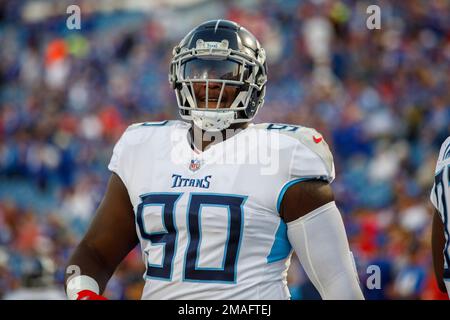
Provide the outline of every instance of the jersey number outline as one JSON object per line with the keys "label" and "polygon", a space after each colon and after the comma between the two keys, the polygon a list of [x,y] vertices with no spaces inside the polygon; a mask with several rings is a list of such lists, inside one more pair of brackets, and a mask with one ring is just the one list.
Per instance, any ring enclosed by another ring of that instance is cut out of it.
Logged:
{"label": "jersey number outline", "polygon": [[[188,244],[184,255],[183,276],[183,281],[196,282],[209,282],[236,283],[236,268],[242,236],[243,222],[243,205],[247,197],[238,195],[202,193],[190,193],[187,209],[187,224]],[[140,196],[142,202],[137,206],[136,220],[141,236],[153,245],[163,245],[163,256],[161,265],[152,264],[147,261],[146,277],[170,281],[172,280],[174,258],[177,248],[178,232],[175,215],[176,203],[184,193],[168,193],[149,193]],[[218,207],[225,207],[228,211],[228,232],[221,268],[204,268],[198,266],[198,262],[201,239],[201,218],[202,208],[207,206]],[[151,233],[146,230],[143,215],[146,206],[162,206],[162,222],[163,230]]]}

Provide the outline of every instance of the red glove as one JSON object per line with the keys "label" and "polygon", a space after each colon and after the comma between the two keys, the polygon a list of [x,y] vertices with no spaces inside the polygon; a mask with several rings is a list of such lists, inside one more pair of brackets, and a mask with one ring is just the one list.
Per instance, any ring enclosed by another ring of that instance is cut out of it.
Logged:
{"label": "red glove", "polygon": [[78,295],[77,300],[108,300],[108,299],[100,295],[99,295],[94,292],[90,290],[83,290],[79,292],[78,291]]}

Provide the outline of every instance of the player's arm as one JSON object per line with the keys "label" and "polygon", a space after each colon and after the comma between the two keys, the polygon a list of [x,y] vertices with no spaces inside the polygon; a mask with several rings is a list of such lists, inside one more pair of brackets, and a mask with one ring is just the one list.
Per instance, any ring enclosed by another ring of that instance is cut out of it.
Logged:
{"label": "player's arm", "polygon": [[[133,208],[126,188],[119,176],[112,172],[107,188],[106,193],[86,234],[75,250],[69,261],[68,265],[74,265],[79,267],[82,275],[81,278],[76,279],[72,277],[68,286],[66,285],[67,292],[70,299],[76,299],[78,291],[88,290],[100,294],[103,292],[109,280],[118,265],[129,252],[135,247],[138,242],[135,227]],[[73,288],[75,284],[78,288]]]}
{"label": "player's arm", "polygon": [[286,192],[283,198],[280,209],[280,215],[287,225],[288,238],[308,276],[319,292],[323,299],[364,299],[360,286],[354,263],[353,257],[350,251],[344,225],[339,211],[334,202],[334,195],[328,182],[316,180],[310,180],[297,183],[290,187]]}
{"label": "player's arm", "polygon": [[439,288],[443,293],[447,292],[445,284],[443,280],[444,272],[444,258],[443,254],[446,240],[445,237],[444,225],[438,211],[436,209],[433,216],[432,231],[432,250],[434,271]]}

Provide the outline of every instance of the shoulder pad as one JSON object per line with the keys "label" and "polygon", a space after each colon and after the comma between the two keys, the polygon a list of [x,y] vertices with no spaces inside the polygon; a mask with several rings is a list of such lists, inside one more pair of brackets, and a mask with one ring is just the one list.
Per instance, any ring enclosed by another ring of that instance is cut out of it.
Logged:
{"label": "shoulder pad", "polygon": [[[159,132],[159,133],[164,135],[167,130],[173,130],[174,127],[180,125],[184,125],[184,123],[180,121],[174,121],[164,120],[166,121],[150,122],[146,122],[136,123],[132,124],[126,129],[121,138],[123,145],[137,145],[145,142],[153,136]],[[164,130],[161,133],[160,130]]]}
{"label": "shoulder pad", "polygon": [[296,125],[280,123],[263,123],[255,125],[256,129],[257,128],[276,131],[283,135],[288,136],[296,140],[320,157],[324,163],[329,174],[334,173],[333,157],[328,145],[321,134],[315,130],[315,129]]}
{"label": "shoulder pad", "polygon": [[319,132],[312,128],[302,127],[289,135],[296,138],[301,143],[320,157],[324,163],[327,169],[330,173],[334,171],[333,158],[332,154],[328,145],[323,137]]}
{"label": "shoulder pad", "polygon": [[323,161],[327,170],[331,175],[334,171],[333,156],[331,153],[330,148],[321,134],[314,129],[306,127],[289,124],[281,123],[262,123],[260,124],[254,125],[258,128],[269,130],[275,130],[281,134],[292,138],[296,140],[313,152]]}
{"label": "shoulder pad", "polygon": [[136,123],[130,125],[126,130],[129,131],[141,128],[152,127],[160,127],[168,125],[170,125],[172,121],[166,120],[163,121],[148,122],[144,122]]}
{"label": "shoulder pad", "polygon": [[260,123],[254,125],[254,128],[263,129],[269,130],[278,131],[282,133],[289,132],[293,132],[298,130],[302,126],[288,124],[280,123]]}

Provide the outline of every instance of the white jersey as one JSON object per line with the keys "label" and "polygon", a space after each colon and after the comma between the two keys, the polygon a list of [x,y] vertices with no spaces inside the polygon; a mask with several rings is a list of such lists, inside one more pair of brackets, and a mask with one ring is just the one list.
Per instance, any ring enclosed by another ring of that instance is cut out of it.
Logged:
{"label": "white jersey", "polygon": [[302,180],[321,179],[331,182],[334,178],[334,164],[328,146],[317,131],[303,127],[280,124],[252,124],[242,131],[202,152],[192,150],[188,132],[191,124],[179,121],[165,121],[134,124],[127,129],[116,145],[108,168],[119,176],[127,188],[136,216],[136,229],[139,237],[146,270],[144,277],[146,282],[141,299],[290,299],[286,278],[292,250],[287,237],[286,225],[279,216],[279,209],[284,194],[289,186]]}
{"label": "white jersey", "polygon": [[449,221],[450,205],[450,136],[444,142],[441,147],[435,171],[435,180],[430,197],[432,203],[439,213],[444,225],[446,244],[444,250],[444,280],[450,298],[450,248],[449,244],[450,234],[450,223]]}

